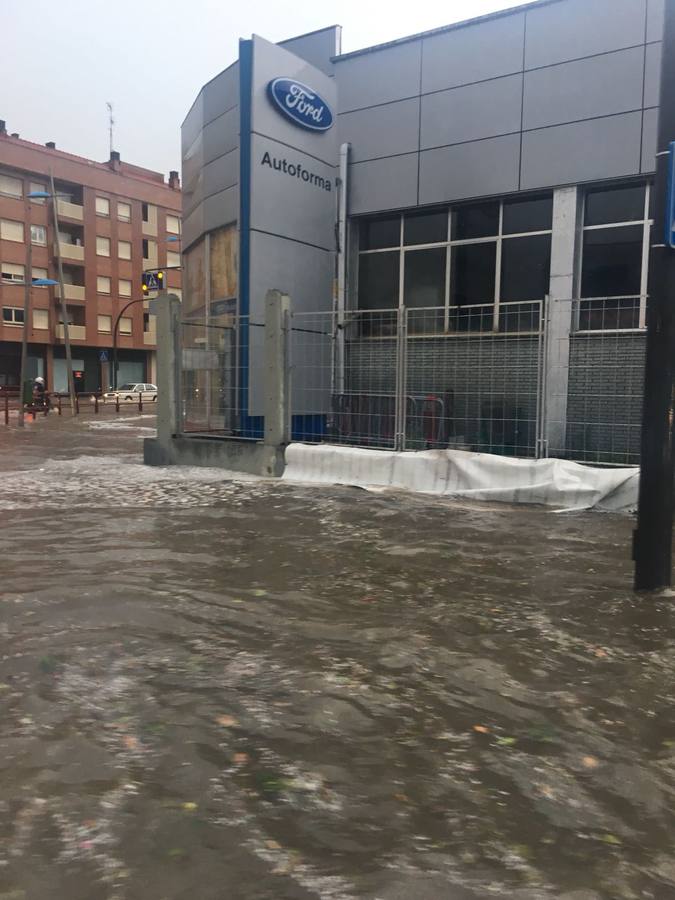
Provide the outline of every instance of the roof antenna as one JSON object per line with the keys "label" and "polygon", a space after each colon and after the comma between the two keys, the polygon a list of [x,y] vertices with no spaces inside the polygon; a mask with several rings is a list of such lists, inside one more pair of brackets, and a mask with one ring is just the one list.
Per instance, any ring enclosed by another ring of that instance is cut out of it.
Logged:
{"label": "roof antenna", "polygon": [[106,104],[108,110],[109,116],[109,132],[110,154],[112,154],[114,146],[113,137],[113,132],[115,121],[113,115],[113,107],[112,103],[108,101]]}

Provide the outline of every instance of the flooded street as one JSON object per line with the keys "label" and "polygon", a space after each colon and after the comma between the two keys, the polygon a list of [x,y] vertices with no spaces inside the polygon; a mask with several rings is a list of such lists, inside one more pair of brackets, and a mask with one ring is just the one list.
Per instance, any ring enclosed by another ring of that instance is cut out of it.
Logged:
{"label": "flooded street", "polygon": [[306,898],[397,900],[675,898],[675,728],[672,600],[638,600],[631,594],[630,517],[477,504],[231,477],[215,469],[149,469],[140,464],[142,438],[151,435],[154,418],[134,416],[116,421],[51,417],[18,431],[2,429],[0,652],[0,900],[300,900]]}

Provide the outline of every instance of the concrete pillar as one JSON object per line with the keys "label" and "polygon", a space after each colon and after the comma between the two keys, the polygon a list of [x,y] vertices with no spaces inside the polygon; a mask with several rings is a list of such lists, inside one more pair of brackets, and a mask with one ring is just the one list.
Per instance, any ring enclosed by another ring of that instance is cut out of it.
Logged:
{"label": "concrete pillar", "polygon": [[576,186],[554,190],[550,282],[547,315],[548,321],[544,363],[543,430],[545,455],[556,455],[565,448],[570,342],[576,275],[575,271],[578,224],[578,191]]}
{"label": "concrete pillar", "polygon": [[166,294],[151,302],[151,312],[156,315],[157,337],[157,434],[159,442],[167,442],[180,431],[180,383],[181,369],[180,320],[180,300],[176,295]]}
{"label": "concrete pillar", "polygon": [[264,438],[265,445],[273,447],[282,447],[290,443],[291,433],[290,386],[289,346],[291,330],[290,319],[290,297],[276,290],[271,290],[266,293],[265,308],[264,397],[264,415],[265,419]]}

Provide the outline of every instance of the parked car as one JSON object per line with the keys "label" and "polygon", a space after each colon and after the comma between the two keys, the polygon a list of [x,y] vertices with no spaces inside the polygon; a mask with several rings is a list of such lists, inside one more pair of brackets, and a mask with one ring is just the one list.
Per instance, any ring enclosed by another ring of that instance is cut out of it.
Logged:
{"label": "parked car", "polygon": [[107,391],[103,395],[103,402],[115,402],[119,396],[120,402],[134,402],[138,403],[140,395],[143,402],[154,402],[157,398],[157,386],[147,383],[125,383],[116,390]]}

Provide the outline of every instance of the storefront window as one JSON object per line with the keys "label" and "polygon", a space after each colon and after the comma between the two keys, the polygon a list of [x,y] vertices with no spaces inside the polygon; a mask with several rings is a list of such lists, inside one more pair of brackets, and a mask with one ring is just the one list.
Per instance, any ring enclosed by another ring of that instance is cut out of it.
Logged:
{"label": "storefront window", "polygon": [[[363,310],[407,309],[409,333],[435,333],[447,331],[530,331],[539,329],[538,310],[549,289],[552,215],[552,193],[500,201],[493,201],[363,220],[360,231],[358,307]],[[524,315],[518,315],[518,310],[504,307],[507,303],[523,304],[527,301],[539,301],[531,306],[523,306]]]}
{"label": "storefront window", "polygon": [[578,326],[580,330],[601,330],[636,329],[645,326],[650,223],[649,218],[649,185],[614,186],[589,189],[585,197],[580,281]]}
{"label": "storefront window", "polygon": [[404,259],[404,287],[403,298],[405,307],[413,311],[408,318],[408,325],[410,333],[424,333],[443,330],[444,320],[446,265],[447,249],[444,247],[440,248],[417,250],[406,252]]}
{"label": "storefront window", "polygon": [[406,214],[404,218],[404,245],[433,244],[447,241],[448,233],[448,218],[447,209],[439,212]]}
{"label": "storefront window", "polygon": [[392,217],[382,217],[366,220],[362,223],[360,233],[360,250],[374,250],[400,246],[400,215]]}

